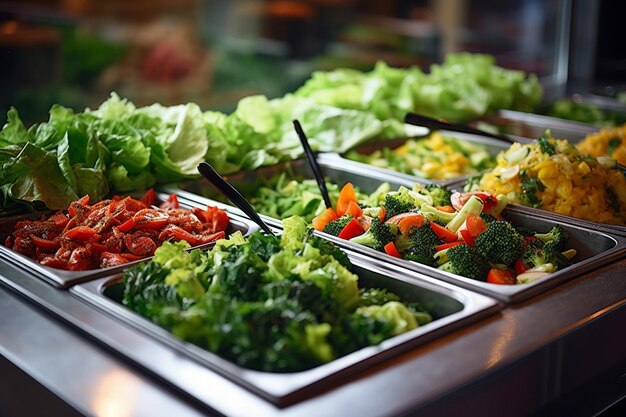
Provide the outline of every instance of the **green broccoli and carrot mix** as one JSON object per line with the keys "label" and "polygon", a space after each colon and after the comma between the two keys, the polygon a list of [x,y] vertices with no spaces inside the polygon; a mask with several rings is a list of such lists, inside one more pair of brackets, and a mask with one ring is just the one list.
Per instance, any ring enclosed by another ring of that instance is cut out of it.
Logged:
{"label": "green broccoli and carrot mix", "polygon": [[384,252],[391,256],[424,264],[451,273],[495,284],[522,284],[531,282],[559,269],[569,266],[576,253],[574,249],[565,250],[569,237],[564,228],[558,225],[541,233],[515,227],[500,215],[507,203],[506,196],[495,197],[485,192],[463,193],[454,193],[438,185],[432,184],[424,186],[416,183],[412,189],[401,187],[392,193],[385,184],[368,201],[377,200],[377,204],[367,205],[359,201],[352,184],[348,183],[342,189],[335,208],[327,209],[313,220],[313,227],[317,230]]}
{"label": "green broccoli and carrot mix", "polygon": [[294,216],[283,221],[284,231],[279,238],[255,232],[246,239],[238,231],[228,239],[219,240],[211,251],[187,251],[185,242],[167,243],[157,250],[152,260],[127,270],[124,277],[123,304],[179,337],[208,350],[242,367],[271,372],[285,372],[305,370],[330,361],[364,347],[378,344],[389,338],[412,330],[431,321],[431,315],[416,302],[403,302],[398,295],[383,289],[359,288],[359,277],[352,272],[352,266],[347,255],[330,242],[314,235],[304,219]]}

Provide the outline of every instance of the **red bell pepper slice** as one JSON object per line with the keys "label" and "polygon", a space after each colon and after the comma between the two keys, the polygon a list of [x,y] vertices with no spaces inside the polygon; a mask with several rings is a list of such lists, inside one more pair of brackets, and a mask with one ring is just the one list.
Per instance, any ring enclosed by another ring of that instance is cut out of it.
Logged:
{"label": "red bell pepper slice", "polygon": [[465,229],[464,229],[460,231],[462,237],[465,243],[469,246],[474,246],[475,244],[474,240],[469,230]]}
{"label": "red bell pepper slice", "polygon": [[508,270],[496,269],[491,269],[488,274],[487,278],[487,282],[494,284],[505,285],[514,285],[517,281],[515,277],[512,272]]}
{"label": "red bell pepper slice", "polygon": [[339,232],[338,237],[342,239],[350,239],[354,237],[358,236],[364,233],[364,231],[360,224],[356,219],[352,218],[344,228]]}
{"label": "red bell pepper slice", "polygon": [[384,247],[385,253],[386,253],[391,256],[402,259],[400,254],[395,246],[394,242],[388,242]]}
{"label": "red bell pepper slice", "polygon": [[456,242],[451,242],[442,244],[435,247],[435,248],[437,252],[443,250],[462,244],[463,244],[463,241],[454,241]]}
{"label": "red bell pepper slice", "polygon": [[446,228],[436,223],[431,221],[430,226],[433,231],[442,241],[447,242],[453,242],[458,240],[457,234]]}

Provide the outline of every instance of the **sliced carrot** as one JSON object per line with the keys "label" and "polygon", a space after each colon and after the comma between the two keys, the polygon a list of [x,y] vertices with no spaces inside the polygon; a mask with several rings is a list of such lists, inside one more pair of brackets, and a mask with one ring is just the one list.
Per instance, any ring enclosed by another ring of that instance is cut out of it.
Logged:
{"label": "sliced carrot", "polygon": [[451,242],[442,244],[435,247],[436,251],[439,251],[447,249],[464,243],[463,241],[454,241],[456,242]]}
{"label": "sliced carrot", "polygon": [[458,240],[457,234],[446,228],[436,223],[431,221],[430,225],[435,234],[444,242],[453,242]]}
{"label": "sliced carrot", "polygon": [[436,208],[437,210],[449,213],[454,213],[455,211],[454,207],[453,207],[450,205],[446,205],[442,206],[437,206]]}
{"label": "sliced carrot", "polygon": [[381,206],[380,208],[380,212],[378,216],[378,219],[382,222],[384,222],[386,218],[386,210],[384,206]]}
{"label": "sliced carrot", "polygon": [[386,253],[391,256],[398,258],[402,258],[400,254],[395,246],[394,242],[390,242],[384,246],[385,253]]}
{"label": "sliced carrot", "polygon": [[471,237],[475,238],[485,231],[488,227],[484,221],[480,216],[476,215],[470,214],[465,221],[466,225],[466,229],[470,232]]}
{"label": "sliced carrot", "polygon": [[357,203],[357,198],[354,189],[353,185],[348,181],[343,187],[338,198],[337,205],[337,209],[336,211],[338,216],[343,216],[346,212],[351,201]]}
{"label": "sliced carrot", "polygon": [[517,280],[511,271],[507,270],[495,269],[491,269],[488,274],[487,278],[487,282],[494,284],[509,285],[515,284]]}
{"label": "sliced carrot", "polygon": [[338,235],[339,238],[344,239],[350,239],[354,237],[358,236],[364,233],[363,229],[359,223],[355,218],[352,218],[348,224],[342,229]]}
{"label": "sliced carrot", "polygon": [[322,231],[327,224],[334,220],[338,218],[337,214],[332,208],[328,208],[319,215],[313,219],[312,224],[315,230]]}
{"label": "sliced carrot", "polygon": [[349,214],[353,216],[355,218],[359,218],[362,214],[362,210],[360,206],[354,201],[350,201],[346,210],[345,214]]}
{"label": "sliced carrot", "polygon": [[398,227],[400,231],[404,236],[408,235],[410,229],[414,227],[419,227],[423,225],[425,221],[424,215],[415,213],[413,214],[415,215],[403,217],[398,223]]}
{"label": "sliced carrot", "polygon": [[394,216],[388,219],[387,219],[385,223],[389,223],[399,225],[400,221],[401,221],[405,218],[414,216],[418,215],[419,216],[424,216],[420,214],[412,212],[404,212],[406,213],[401,213]]}

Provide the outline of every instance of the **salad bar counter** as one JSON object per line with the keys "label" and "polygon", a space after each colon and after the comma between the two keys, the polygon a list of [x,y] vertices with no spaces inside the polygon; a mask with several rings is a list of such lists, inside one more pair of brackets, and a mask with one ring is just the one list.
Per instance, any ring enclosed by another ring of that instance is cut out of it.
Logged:
{"label": "salad bar counter", "polygon": [[[197,104],[138,107],[114,94],[98,108],[80,113],[54,105],[48,122],[26,128],[13,108],[0,135],[0,367],[5,385],[0,396],[0,415],[193,416],[197,415],[284,416],[595,415],[626,396],[626,167],[626,127],[599,127],[525,112],[537,107],[542,91],[536,77],[496,67],[489,57],[459,54],[425,74],[419,69],[393,69],[380,62],[369,74],[351,70],[317,72],[296,92],[281,98],[245,97],[231,114],[201,110]],[[301,158],[308,134],[319,165]],[[467,75],[473,95],[458,94],[459,72]],[[447,124],[448,130],[431,130],[414,121],[428,119]]]}

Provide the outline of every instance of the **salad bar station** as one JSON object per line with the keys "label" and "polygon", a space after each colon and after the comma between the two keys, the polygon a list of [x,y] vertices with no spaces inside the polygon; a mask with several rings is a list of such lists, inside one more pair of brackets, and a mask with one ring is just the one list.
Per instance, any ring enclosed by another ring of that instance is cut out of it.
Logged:
{"label": "salad bar station", "polygon": [[[397,69],[380,62],[370,73],[346,69],[316,72],[293,94],[274,99],[254,95],[241,100],[233,114],[202,110],[195,104],[138,107],[114,93],[96,109],[77,112],[55,104],[47,121],[27,127],[13,108],[0,135],[0,335],[0,362],[7,395],[0,402],[1,415],[193,416],[200,415],[276,416],[507,415],[596,415],[626,396],[626,146],[626,128],[612,121],[567,120],[568,100],[541,107],[542,87],[533,75],[501,68],[487,55],[454,54],[425,74],[419,68]],[[434,129],[414,122],[418,116],[436,119],[450,128]],[[610,114],[621,115],[615,103]]]}

